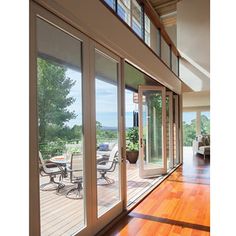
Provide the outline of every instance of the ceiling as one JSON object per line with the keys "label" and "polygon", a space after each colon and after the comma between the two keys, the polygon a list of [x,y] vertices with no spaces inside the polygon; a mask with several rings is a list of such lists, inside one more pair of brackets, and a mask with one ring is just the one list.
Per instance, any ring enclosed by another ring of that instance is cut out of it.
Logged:
{"label": "ceiling", "polygon": [[161,17],[168,14],[175,12],[176,12],[177,8],[177,2],[182,1],[180,0],[149,0],[149,1],[159,16]]}

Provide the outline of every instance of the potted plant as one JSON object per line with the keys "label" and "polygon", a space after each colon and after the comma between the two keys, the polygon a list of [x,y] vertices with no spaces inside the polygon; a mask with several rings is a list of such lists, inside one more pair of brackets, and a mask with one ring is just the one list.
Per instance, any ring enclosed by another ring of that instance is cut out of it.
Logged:
{"label": "potted plant", "polygon": [[126,155],[127,161],[128,159],[130,163],[135,164],[137,161],[139,153],[139,139],[138,128],[136,127],[132,127],[134,128],[129,128],[126,135],[127,135],[126,140],[127,140],[126,145]]}

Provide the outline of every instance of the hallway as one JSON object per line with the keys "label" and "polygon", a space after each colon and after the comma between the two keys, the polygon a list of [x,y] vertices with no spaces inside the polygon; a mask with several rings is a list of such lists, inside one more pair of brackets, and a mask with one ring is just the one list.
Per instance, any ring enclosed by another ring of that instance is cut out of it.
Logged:
{"label": "hallway", "polygon": [[174,236],[201,236],[210,235],[210,164],[209,157],[204,160],[202,156],[193,156],[192,152],[192,148],[184,148],[184,163],[145,199],[132,211],[107,233],[105,235],[122,235],[135,236],[169,236],[167,235]]}

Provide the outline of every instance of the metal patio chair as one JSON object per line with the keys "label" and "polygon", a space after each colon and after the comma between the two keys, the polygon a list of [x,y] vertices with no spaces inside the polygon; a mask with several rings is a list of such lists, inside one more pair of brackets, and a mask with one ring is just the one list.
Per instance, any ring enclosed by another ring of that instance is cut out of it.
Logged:
{"label": "metal patio chair", "polygon": [[67,167],[67,171],[70,175],[70,182],[74,184],[74,186],[66,193],[66,197],[73,199],[80,199],[83,197],[81,193],[82,188],[83,176],[83,158],[80,154],[76,153],[72,153],[71,158],[71,163],[69,167]]}
{"label": "metal patio chair", "polygon": [[[65,186],[62,182],[63,177],[65,174],[65,169],[61,166],[55,163],[46,163],[42,156],[41,152],[39,152],[40,173],[41,176],[49,176],[49,182],[45,183],[40,185],[40,189],[43,191],[47,191],[56,190],[58,191]],[[54,178],[58,177],[56,176],[59,175],[59,181],[61,182],[56,182]]]}
{"label": "metal patio chair", "polygon": [[[116,168],[116,166],[118,162],[118,145],[115,145],[111,151],[110,155],[108,160],[103,160],[97,163],[97,170],[100,174],[100,176],[98,179],[98,185],[104,185],[111,184],[115,182],[114,180],[106,176],[107,173],[110,172],[114,172]],[[105,179],[105,183],[101,183],[103,179],[104,181]]]}

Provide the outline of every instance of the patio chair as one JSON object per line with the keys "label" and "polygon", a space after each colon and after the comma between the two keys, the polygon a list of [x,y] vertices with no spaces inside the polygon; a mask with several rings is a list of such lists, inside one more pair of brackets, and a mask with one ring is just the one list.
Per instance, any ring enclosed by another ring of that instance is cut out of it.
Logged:
{"label": "patio chair", "polygon": [[[65,173],[65,169],[61,166],[55,163],[46,163],[42,156],[41,152],[39,152],[40,173],[41,176],[49,176],[50,179],[49,182],[45,183],[40,185],[40,189],[43,191],[47,191],[56,190],[58,191],[65,186],[65,185],[61,183],[62,180]],[[56,182],[54,178],[58,177],[56,176],[59,175],[59,181],[61,182]]]}
{"label": "patio chair", "polygon": [[68,173],[70,173],[70,182],[76,184],[66,193],[66,197],[73,199],[81,199],[82,197],[81,192],[82,188],[83,174],[83,159],[81,155],[77,153],[72,153],[71,158],[71,163],[70,165],[67,169]]}
{"label": "patio chair", "polygon": [[[109,158],[108,160],[103,160],[99,162],[98,162],[97,166],[97,170],[100,174],[100,176],[98,179],[98,185],[104,185],[111,184],[115,182],[114,180],[106,176],[107,173],[110,172],[114,172],[117,164],[118,162],[118,145],[115,145],[110,153]],[[101,180],[105,180],[105,183],[101,183]]]}

